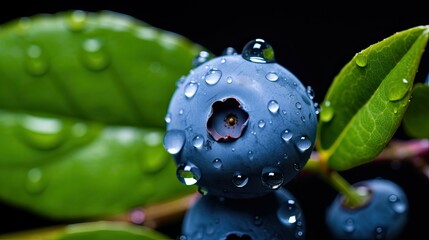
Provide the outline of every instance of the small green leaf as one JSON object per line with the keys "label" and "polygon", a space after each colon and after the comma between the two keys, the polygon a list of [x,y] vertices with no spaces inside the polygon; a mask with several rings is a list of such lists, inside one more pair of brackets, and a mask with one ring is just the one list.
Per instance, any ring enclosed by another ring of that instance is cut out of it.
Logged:
{"label": "small green leaf", "polygon": [[403,119],[403,126],[406,133],[410,136],[416,138],[429,138],[429,85],[421,83],[417,83],[413,90],[411,101]]}
{"label": "small green leaf", "polygon": [[120,240],[153,240],[168,239],[168,237],[161,233],[147,227],[134,225],[123,222],[116,222],[101,221],[97,222],[77,223],[64,226],[41,229],[37,229],[29,231],[9,234],[5,235],[0,235],[0,239],[17,240]]}
{"label": "small green leaf", "polygon": [[379,154],[399,127],[404,113],[407,108],[415,76],[423,53],[428,40],[429,31],[427,26],[418,26],[395,34],[379,42],[356,54],[349,63],[344,66],[340,73],[336,76],[325,97],[320,115],[320,122],[318,126],[317,147],[320,152],[331,168],[338,170],[345,170],[369,161]]}

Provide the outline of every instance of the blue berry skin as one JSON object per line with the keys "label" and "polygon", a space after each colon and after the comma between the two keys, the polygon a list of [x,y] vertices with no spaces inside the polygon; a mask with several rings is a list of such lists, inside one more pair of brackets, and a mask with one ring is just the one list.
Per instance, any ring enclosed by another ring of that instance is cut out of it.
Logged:
{"label": "blue berry skin", "polygon": [[[263,59],[267,51],[250,51],[245,47],[242,52],[246,55],[231,53],[210,59],[191,70],[189,74],[178,81],[178,86],[171,99],[166,118],[166,133],[164,139],[164,147],[172,155],[178,166],[177,175],[180,181],[187,185],[196,185],[203,191],[211,195],[234,198],[248,198],[261,196],[278,189],[294,178],[305,165],[311,154],[316,136],[317,110],[313,101],[314,95],[312,87],[306,87],[288,70],[275,62],[273,58]],[[250,42],[259,46],[257,42]]]}
{"label": "blue berry skin", "polygon": [[241,199],[235,199],[221,198],[209,195],[202,196],[189,208],[184,217],[182,228],[182,235],[178,239],[194,240],[198,239],[211,240],[227,240],[238,239],[247,240],[268,239],[272,240],[293,239],[305,239],[305,222],[301,207],[292,194],[284,188],[279,189],[279,190],[261,197],[243,200]]}
{"label": "blue berry skin", "polygon": [[365,239],[382,239],[386,240],[393,239],[397,239],[407,222],[409,207],[406,195],[400,186],[390,180],[380,179],[372,179],[355,183],[353,187],[363,187],[370,191],[371,196],[368,201],[364,206],[353,209],[348,208],[342,204],[343,199],[342,195],[338,195],[331,204],[327,210],[326,218],[326,222],[331,232],[334,239],[360,240]]}

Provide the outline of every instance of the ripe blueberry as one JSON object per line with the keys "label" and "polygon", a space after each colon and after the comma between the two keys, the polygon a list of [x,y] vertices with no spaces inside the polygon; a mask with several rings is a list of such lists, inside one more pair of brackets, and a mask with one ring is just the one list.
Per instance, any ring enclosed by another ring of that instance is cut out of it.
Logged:
{"label": "ripe blueberry", "polygon": [[383,179],[373,179],[354,183],[354,187],[363,191],[369,191],[370,196],[367,202],[362,206],[354,208],[349,208],[343,204],[344,198],[341,194],[336,197],[327,210],[326,219],[326,223],[335,239],[347,239],[351,240],[356,239],[396,239],[406,224],[408,209],[409,208],[407,198],[401,187],[392,181]]}
{"label": "ripe blueberry", "polygon": [[304,217],[300,206],[293,195],[283,187],[277,191],[268,194],[264,196],[245,200],[241,199],[221,198],[209,195],[204,195],[195,202],[185,214],[182,226],[182,235],[179,239],[231,240],[234,239],[251,240],[266,239],[305,239],[305,230],[306,232]]}
{"label": "ripe blueberry", "polygon": [[189,74],[178,81],[178,86],[171,99],[166,118],[166,133],[164,139],[164,147],[174,158],[178,166],[177,175],[180,181],[187,185],[197,185],[201,190],[213,195],[234,198],[246,198],[262,196],[279,188],[291,180],[303,167],[309,158],[313,148],[316,134],[317,114],[313,100],[314,95],[311,87],[305,87],[296,76],[275,61],[273,48],[261,38],[246,43],[241,55],[229,49],[225,54],[203,62],[199,60],[197,65]]}

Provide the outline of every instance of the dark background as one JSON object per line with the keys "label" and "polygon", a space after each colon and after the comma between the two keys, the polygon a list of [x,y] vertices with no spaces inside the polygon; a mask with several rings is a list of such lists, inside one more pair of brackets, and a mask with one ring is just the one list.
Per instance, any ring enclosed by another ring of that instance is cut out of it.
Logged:
{"label": "dark background", "polygon": [[[226,47],[233,47],[240,52],[243,46],[250,40],[261,37],[273,46],[277,62],[290,70],[306,85],[311,85],[316,93],[316,102],[321,102],[332,80],[342,67],[359,51],[397,32],[416,26],[429,24],[429,12],[424,1],[416,2],[402,0],[399,4],[391,2],[380,6],[373,6],[375,1],[368,3],[357,1],[333,4],[316,4],[306,1],[297,2],[283,1],[269,1],[245,2],[197,1],[151,2],[126,0],[128,1],[9,1],[0,7],[0,24],[17,18],[30,16],[41,13],[55,13],[61,11],[76,9],[91,11],[110,10],[130,15],[155,27],[177,33],[207,48],[216,55],[220,55]],[[378,163],[360,167],[343,173],[344,177],[351,182],[377,177],[392,179],[405,189],[410,199],[410,223],[405,230],[401,239],[411,239],[415,236],[427,236],[427,222],[429,198],[428,194],[429,184],[426,178],[412,166],[406,163],[393,166],[389,163]],[[300,201],[307,219],[308,239],[330,239],[324,221],[324,210],[336,193],[317,176],[305,175],[298,177],[287,185]],[[48,225],[55,222],[0,203],[1,228],[0,232],[7,232]],[[429,53],[425,52],[415,82],[423,82],[429,71]],[[174,237],[180,233],[180,221],[160,229]],[[396,138],[406,138],[399,128]]]}

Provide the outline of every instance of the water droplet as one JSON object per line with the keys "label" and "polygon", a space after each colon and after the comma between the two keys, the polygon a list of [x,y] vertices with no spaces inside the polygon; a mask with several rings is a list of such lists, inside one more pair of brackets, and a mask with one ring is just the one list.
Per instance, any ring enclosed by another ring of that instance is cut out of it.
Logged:
{"label": "water droplet", "polygon": [[192,98],[194,96],[198,89],[198,84],[196,82],[192,81],[188,83],[185,88],[185,96],[188,98]]}
{"label": "water droplet", "polygon": [[270,102],[269,100],[268,106],[268,110],[272,113],[277,113],[279,109],[279,105],[277,101],[273,100],[271,100]]}
{"label": "water droplet", "polygon": [[201,177],[201,173],[199,168],[192,164],[188,163],[189,164],[180,164],[177,169],[176,174],[177,178],[183,183],[188,186],[196,184]]}
{"label": "water droplet", "polygon": [[46,185],[46,181],[44,178],[44,176],[42,170],[38,168],[31,168],[27,173],[27,181],[25,186],[28,193],[32,194],[36,194],[40,193],[45,189]]}
{"label": "water droplet", "polygon": [[295,107],[299,110],[303,109],[302,108],[302,106],[300,102],[296,102]]}
{"label": "water droplet", "polygon": [[226,79],[227,83],[230,84],[234,81],[233,80],[232,77],[228,76]]}
{"label": "water droplet", "polygon": [[375,228],[374,231],[374,239],[385,239],[385,236],[386,234],[383,228],[384,227],[379,226]]}
{"label": "water droplet", "polygon": [[320,120],[323,122],[327,122],[331,121],[334,115],[334,111],[329,100],[327,100],[322,103],[320,114]]}
{"label": "water droplet", "polygon": [[288,201],[279,208],[277,212],[277,216],[280,222],[285,225],[290,226],[290,225],[297,224],[298,219],[302,218],[301,217],[301,210],[293,199],[289,199]]}
{"label": "water droplet", "polygon": [[242,51],[242,57],[247,60],[252,62],[259,63],[271,63],[275,62],[274,50],[273,49],[270,44],[268,44],[265,40],[261,39],[254,39],[256,40],[249,41],[244,47]]}
{"label": "water droplet", "polygon": [[287,129],[283,131],[281,136],[282,138],[285,142],[289,142],[289,141],[293,136],[293,135],[290,130]]}
{"label": "water droplet", "polygon": [[307,86],[307,93],[308,97],[312,100],[314,99],[315,95],[313,88],[311,86]]}
{"label": "water droplet", "polygon": [[170,123],[172,119],[171,120],[171,115],[172,114],[168,113],[166,114],[164,119],[167,124]]}
{"label": "water droplet", "polygon": [[240,187],[244,187],[248,182],[248,177],[244,175],[239,172],[236,172],[233,174],[232,181],[233,182],[235,186]]}
{"label": "water droplet", "polygon": [[184,111],[183,109],[179,109],[179,115],[183,115]]}
{"label": "water droplet", "polygon": [[216,169],[220,169],[222,167],[222,163],[221,159],[217,158],[213,160],[213,165]]}
{"label": "water droplet", "polygon": [[209,52],[205,51],[200,51],[198,55],[194,57],[193,62],[192,60],[192,64],[194,68],[208,61],[210,57],[210,56]]}
{"label": "water droplet", "polygon": [[302,168],[300,164],[298,163],[294,163],[293,166],[294,170],[297,172],[301,170]]}
{"label": "water droplet", "polygon": [[390,86],[390,87],[387,92],[388,95],[388,99],[391,101],[395,101],[403,99],[409,90],[411,85],[410,85],[408,80],[404,79],[402,79],[402,80]]}
{"label": "water droplet", "polygon": [[68,135],[66,134],[64,126],[62,122],[56,119],[32,116],[28,116],[22,119],[21,126],[19,129],[19,136],[25,143],[31,147],[41,150],[52,150],[61,146],[65,141]]}
{"label": "water droplet", "polygon": [[320,114],[320,107],[318,103],[316,101],[316,104],[315,102],[313,106],[315,110],[315,114],[318,115]]}
{"label": "water droplet", "polygon": [[164,148],[171,154],[176,154],[180,152],[185,142],[185,133],[181,130],[174,129],[166,132],[163,142]]}
{"label": "water droplet", "polygon": [[85,26],[87,19],[87,13],[84,11],[80,10],[77,10],[73,11],[68,15],[66,19],[68,26],[69,29],[74,32],[78,32],[83,30]]}
{"label": "water droplet", "polygon": [[344,225],[345,224],[343,229],[344,231],[344,232],[348,233],[352,233],[355,229],[355,224],[353,220],[354,219],[349,218],[345,221]]}
{"label": "water droplet", "polygon": [[198,149],[200,149],[203,147],[204,141],[204,137],[202,135],[198,135],[194,137],[192,141],[193,146]]}
{"label": "water droplet", "polygon": [[263,120],[259,120],[258,123],[258,127],[260,128],[264,128],[265,124],[265,121]]}
{"label": "water droplet", "polygon": [[110,59],[107,54],[102,43],[99,39],[91,38],[83,42],[82,46],[83,52],[82,57],[83,63],[87,68],[91,70],[98,71],[105,69],[109,64],[110,63]]}
{"label": "water droplet", "polygon": [[231,147],[231,151],[234,152],[237,150],[233,147],[232,149]]}
{"label": "water droplet", "polygon": [[205,74],[204,78],[207,84],[212,85],[216,84],[220,79],[222,75],[222,72],[220,70],[213,68],[212,68]]}
{"label": "water droplet", "polygon": [[29,74],[36,76],[41,76],[47,73],[49,66],[48,62],[41,47],[33,44],[27,50],[27,56],[28,58],[26,62],[26,69]]}
{"label": "water droplet", "polygon": [[262,182],[264,185],[273,190],[275,190],[281,187],[284,181],[284,177],[282,172],[279,169],[270,167],[267,167],[262,170],[262,177],[261,175]]}
{"label": "water droplet", "polygon": [[310,148],[311,146],[311,142],[308,138],[307,136],[301,136],[296,143],[296,146],[300,152],[304,152]]}
{"label": "water droplet", "polygon": [[248,151],[248,158],[249,160],[253,160],[254,159],[254,155],[253,151]]}
{"label": "water droplet", "polygon": [[360,52],[355,55],[355,62],[357,66],[361,67],[365,67],[367,64],[367,56],[365,55],[361,52]]}
{"label": "water droplet", "polygon": [[398,196],[393,194],[388,197],[389,203],[390,203],[392,208],[396,213],[401,214],[405,213],[407,210],[407,205],[399,200]]}
{"label": "water droplet", "polygon": [[266,77],[266,79],[273,82],[278,80],[279,79],[279,75],[278,77],[277,73],[273,72],[268,72],[270,73],[267,73],[265,77]]}
{"label": "water droplet", "polygon": [[227,47],[222,53],[222,55],[236,55],[237,53],[236,49],[235,49],[232,47]]}
{"label": "water droplet", "polygon": [[258,216],[260,215],[255,215],[253,218],[253,222],[255,225],[256,226],[260,226],[263,224],[263,220],[262,217]]}
{"label": "water droplet", "polygon": [[198,192],[202,195],[207,195],[208,194],[208,190],[207,189],[200,186],[198,188]]}

